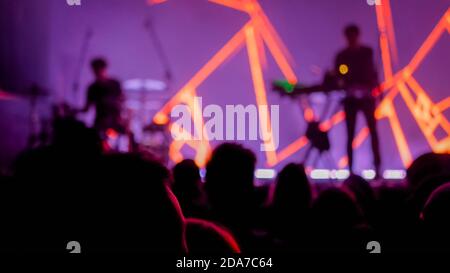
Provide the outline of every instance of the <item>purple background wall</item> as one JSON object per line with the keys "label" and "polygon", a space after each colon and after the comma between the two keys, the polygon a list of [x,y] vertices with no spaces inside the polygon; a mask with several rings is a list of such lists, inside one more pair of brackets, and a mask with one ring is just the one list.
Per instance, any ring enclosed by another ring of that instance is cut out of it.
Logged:
{"label": "purple background wall", "polygon": [[[69,7],[64,0],[0,0],[0,88],[11,90],[22,90],[31,83],[36,82],[51,89],[53,96],[40,105],[44,113],[50,102],[67,100],[80,106],[84,98],[84,90],[92,79],[86,60],[81,78],[81,92],[75,94],[71,91],[83,38],[89,28],[93,33],[87,59],[99,55],[107,57],[111,65],[111,74],[123,80],[133,78],[163,79],[164,69],[158,59],[144,27],[144,21],[150,16],[166,51],[173,70],[174,80],[170,92],[176,92],[248,19],[246,14],[202,0],[170,0],[163,4],[150,7],[142,0],[82,0],[82,7]],[[363,0],[261,0],[260,3],[293,56],[295,72],[304,83],[313,83],[320,80],[321,76],[314,74],[310,67],[330,68],[335,53],[344,46],[341,29],[348,23],[353,22],[361,26],[364,42],[373,47],[379,55],[375,10]],[[399,55],[399,67],[406,65],[450,4],[448,0],[425,0],[403,1],[391,1]],[[226,104],[255,104],[246,50],[242,50],[217,70],[198,90],[205,103]],[[0,102],[0,131],[0,162],[4,167],[24,145],[27,133],[26,102]],[[416,78],[429,92],[435,102],[449,96],[450,79],[447,75],[450,64],[450,35],[444,35],[416,73]],[[305,128],[297,102],[282,98],[268,91],[269,104],[280,104],[280,148],[284,147],[301,135]],[[430,149],[404,104],[398,100],[397,104],[404,129],[415,156]],[[401,168],[401,163],[387,122],[383,121],[379,123],[384,164],[385,168]],[[344,153],[345,134],[343,125],[332,130],[333,155],[337,161]],[[361,169],[371,167],[368,141],[357,152],[357,168]],[[281,74],[268,54],[267,80],[279,78]],[[248,146],[257,152],[260,142],[247,142]],[[258,154],[260,166],[265,162],[264,154]],[[291,159],[299,158],[300,152]]]}

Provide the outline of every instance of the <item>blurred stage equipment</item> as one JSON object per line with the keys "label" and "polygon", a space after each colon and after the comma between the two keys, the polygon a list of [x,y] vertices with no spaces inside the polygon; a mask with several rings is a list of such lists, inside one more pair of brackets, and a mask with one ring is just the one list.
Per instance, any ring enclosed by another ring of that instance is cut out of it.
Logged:
{"label": "blurred stage equipment", "polygon": [[157,159],[164,163],[164,164],[168,164],[169,162],[168,154],[170,141],[171,139],[167,126],[153,123],[150,124],[143,129],[143,133],[142,138],[140,142],[140,151],[147,152],[157,157]]}
{"label": "blurred stage equipment", "polygon": [[125,95],[125,110],[127,114],[130,129],[133,133],[137,145],[137,149],[142,152],[148,153],[166,163],[168,162],[168,158],[170,137],[169,130],[166,124],[155,124],[151,118],[156,112],[165,102],[170,97],[167,93],[167,83],[158,80],[148,79],[132,79],[124,82],[123,86]]}
{"label": "blurred stage equipment", "polygon": [[[126,97],[126,101],[125,106],[128,113],[130,128],[134,135],[139,151],[149,154],[168,164],[169,145],[170,141],[169,129],[166,123],[155,123],[151,118],[156,112],[169,98],[168,91],[173,80],[173,76],[171,67],[160,38],[154,28],[153,20],[149,15],[144,22],[144,27],[146,30],[160,62],[164,70],[164,81],[153,79],[130,79],[124,82],[124,89]],[[164,1],[158,1],[150,4],[158,4]]]}
{"label": "blurred stage equipment", "polygon": [[41,145],[45,144],[48,140],[47,124],[41,118],[37,107],[39,101],[44,99],[49,96],[50,92],[37,84],[33,84],[30,88],[25,90],[26,91],[19,94],[23,99],[28,100],[30,104],[29,121],[29,126],[28,147],[30,148]]}
{"label": "blurred stage equipment", "polygon": [[48,98],[50,93],[48,90],[36,84],[32,84],[29,88],[22,91],[14,92],[9,92],[0,89],[0,100],[13,101],[18,101],[16,100],[24,101],[29,103],[28,126],[29,131],[27,141],[27,147],[31,148],[47,144],[49,139],[49,123],[47,119],[42,118],[39,112],[38,106],[40,102]]}
{"label": "blurred stage equipment", "polygon": [[[111,129],[106,130],[103,141],[103,146],[105,151],[114,152],[128,152],[138,150],[151,153],[155,156],[163,158],[168,156],[168,148],[165,144],[168,132],[167,126],[155,126],[150,117],[152,117],[168,98],[167,93],[168,87],[172,79],[172,75],[169,63],[159,38],[154,29],[149,17],[144,24],[157,54],[165,70],[164,81],[152,79],[132,79],[126,80],[123,84],[125,99],[123,113],[123,118],[126,122],[127,132],[124,133]],[[78,64],[76,71],[72,88],[74,99],[77,99],[80,79],[85,63],[89,47],[93,34],[92,28],[88,28],[84,37],[80,52]],[[60,103],[53,106],[53,119],[75,119],[79,111],[75,108],[66,103]],[[167,131],[164,135],[160,133],[163,128]],[[159,148],[153,147],[157,141]]]}
{"label": "blurred stage equipment", "polygon": [[[307,127],[304,135],[308,141],[308,143],[302,163],[316,169],[319,159],[325,155],[329,165],[335,167],[336,164],[330,152],[331,145],[329,140],[328,131],[321,128],[321,124],[329,115],[330,109],[332,109],[331,114],[335,114],[335,110],[331,106],[332,104],[327,95],[326,102],[320,117],[317,117],[312,110],[309,96],[304,96],[314,93],[324,93],[328,95],[331,92],[336,92],[342,90],[339,83],[339,79],[331,72],[327,72],[321,84],[313,85],[309,86],[297,84],[293,84],[286,80],[280,80],[272,82],[272,89],[281,95],[293,98],[300,96],[300,105],[301,109],[304,114],[304,119],[307,123]],[[312,160],[312,165],[308,164],[314,151],[316,152],[316,156]]]}
{"label": "blurred stage equipment", "polygon": [[161,40],[154,28],[153,22],[151,17],[149,16],[148,16],[144,23],[144,26],[154,47],[156,51],[156,53],[163,67],[165,72],[165,76],[166,84],[169,86],[173,79],[172,78],[173,76],[171,67],[169,61],[162,45]]}

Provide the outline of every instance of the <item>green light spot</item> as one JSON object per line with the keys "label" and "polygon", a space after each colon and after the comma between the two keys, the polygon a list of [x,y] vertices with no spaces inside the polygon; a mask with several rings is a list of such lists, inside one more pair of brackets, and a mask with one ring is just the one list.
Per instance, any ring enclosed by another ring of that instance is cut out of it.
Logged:
{"label": "green light spot", "polygon": [[295,85],[288,82],[289,81],[283,80],[277,80],[279,81],[275,81],[275,85],[281,88],[287,93],[292,93],[294,91]]}

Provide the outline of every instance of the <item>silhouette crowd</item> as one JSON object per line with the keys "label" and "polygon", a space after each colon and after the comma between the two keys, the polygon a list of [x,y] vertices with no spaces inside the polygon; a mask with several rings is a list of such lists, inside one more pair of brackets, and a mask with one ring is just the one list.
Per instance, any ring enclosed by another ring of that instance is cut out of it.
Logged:
{"label": "silhouette crowd", "polygon": [[101,142],[95,131],[74,120],[61,120],[54,125],[54,139],[50,145],[23,152],[17,159],[13,175],[1,177],[1,207],[2,221],[0,237],[0,250],[11,252],[66,252],[66,243],[73,240],[80,242],[83,252],[137,252],[230,254],[234,253],[285,252],[367,252],[366,245],[369,241],[378,241],[383,247],[383,252],[418,251],[448,251],[450,239],[450,155],[430,153],[418,157],[408,169],[405,183],[394,185],[386,183],[376,187],[359,176],[352,175],[343,183],[321,187],[311,184],[301,164],[289,163],[280,171],[273,185],[255,187],[254,178],[256,158],[253,152],[239,144],[225,143],[215,148],[206,166],[206,174],[203,180],[195,162],[189,159],[181,161],[170,170],[151,155],[143,153],[104,154]]}

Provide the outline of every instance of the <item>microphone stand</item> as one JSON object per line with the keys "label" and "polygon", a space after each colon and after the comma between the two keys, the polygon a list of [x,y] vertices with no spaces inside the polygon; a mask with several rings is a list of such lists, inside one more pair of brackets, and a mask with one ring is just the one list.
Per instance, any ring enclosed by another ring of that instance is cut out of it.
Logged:
{"label": "microphone stand", "polygon": [[79,90],[80,84],[80,80],[84,65],[84,62],[86,58],[89,46],[89,43],[93,35],[93,31],[90,27],[86,32],[81,49],[78,63],[76,72],[75,73],[74,81],[72,87],[72,94],[76,99]]}
{"label": "microphone stand", "polygon": [[149,17],[144,21],[144,26],[148,33],[150,39],[154,46],[158,57],[165,70],[165,78],[169,86],[172,81],[172,70],[166,54],[162,45],[161,41],[154,28],[153,23],[150,17]]}

